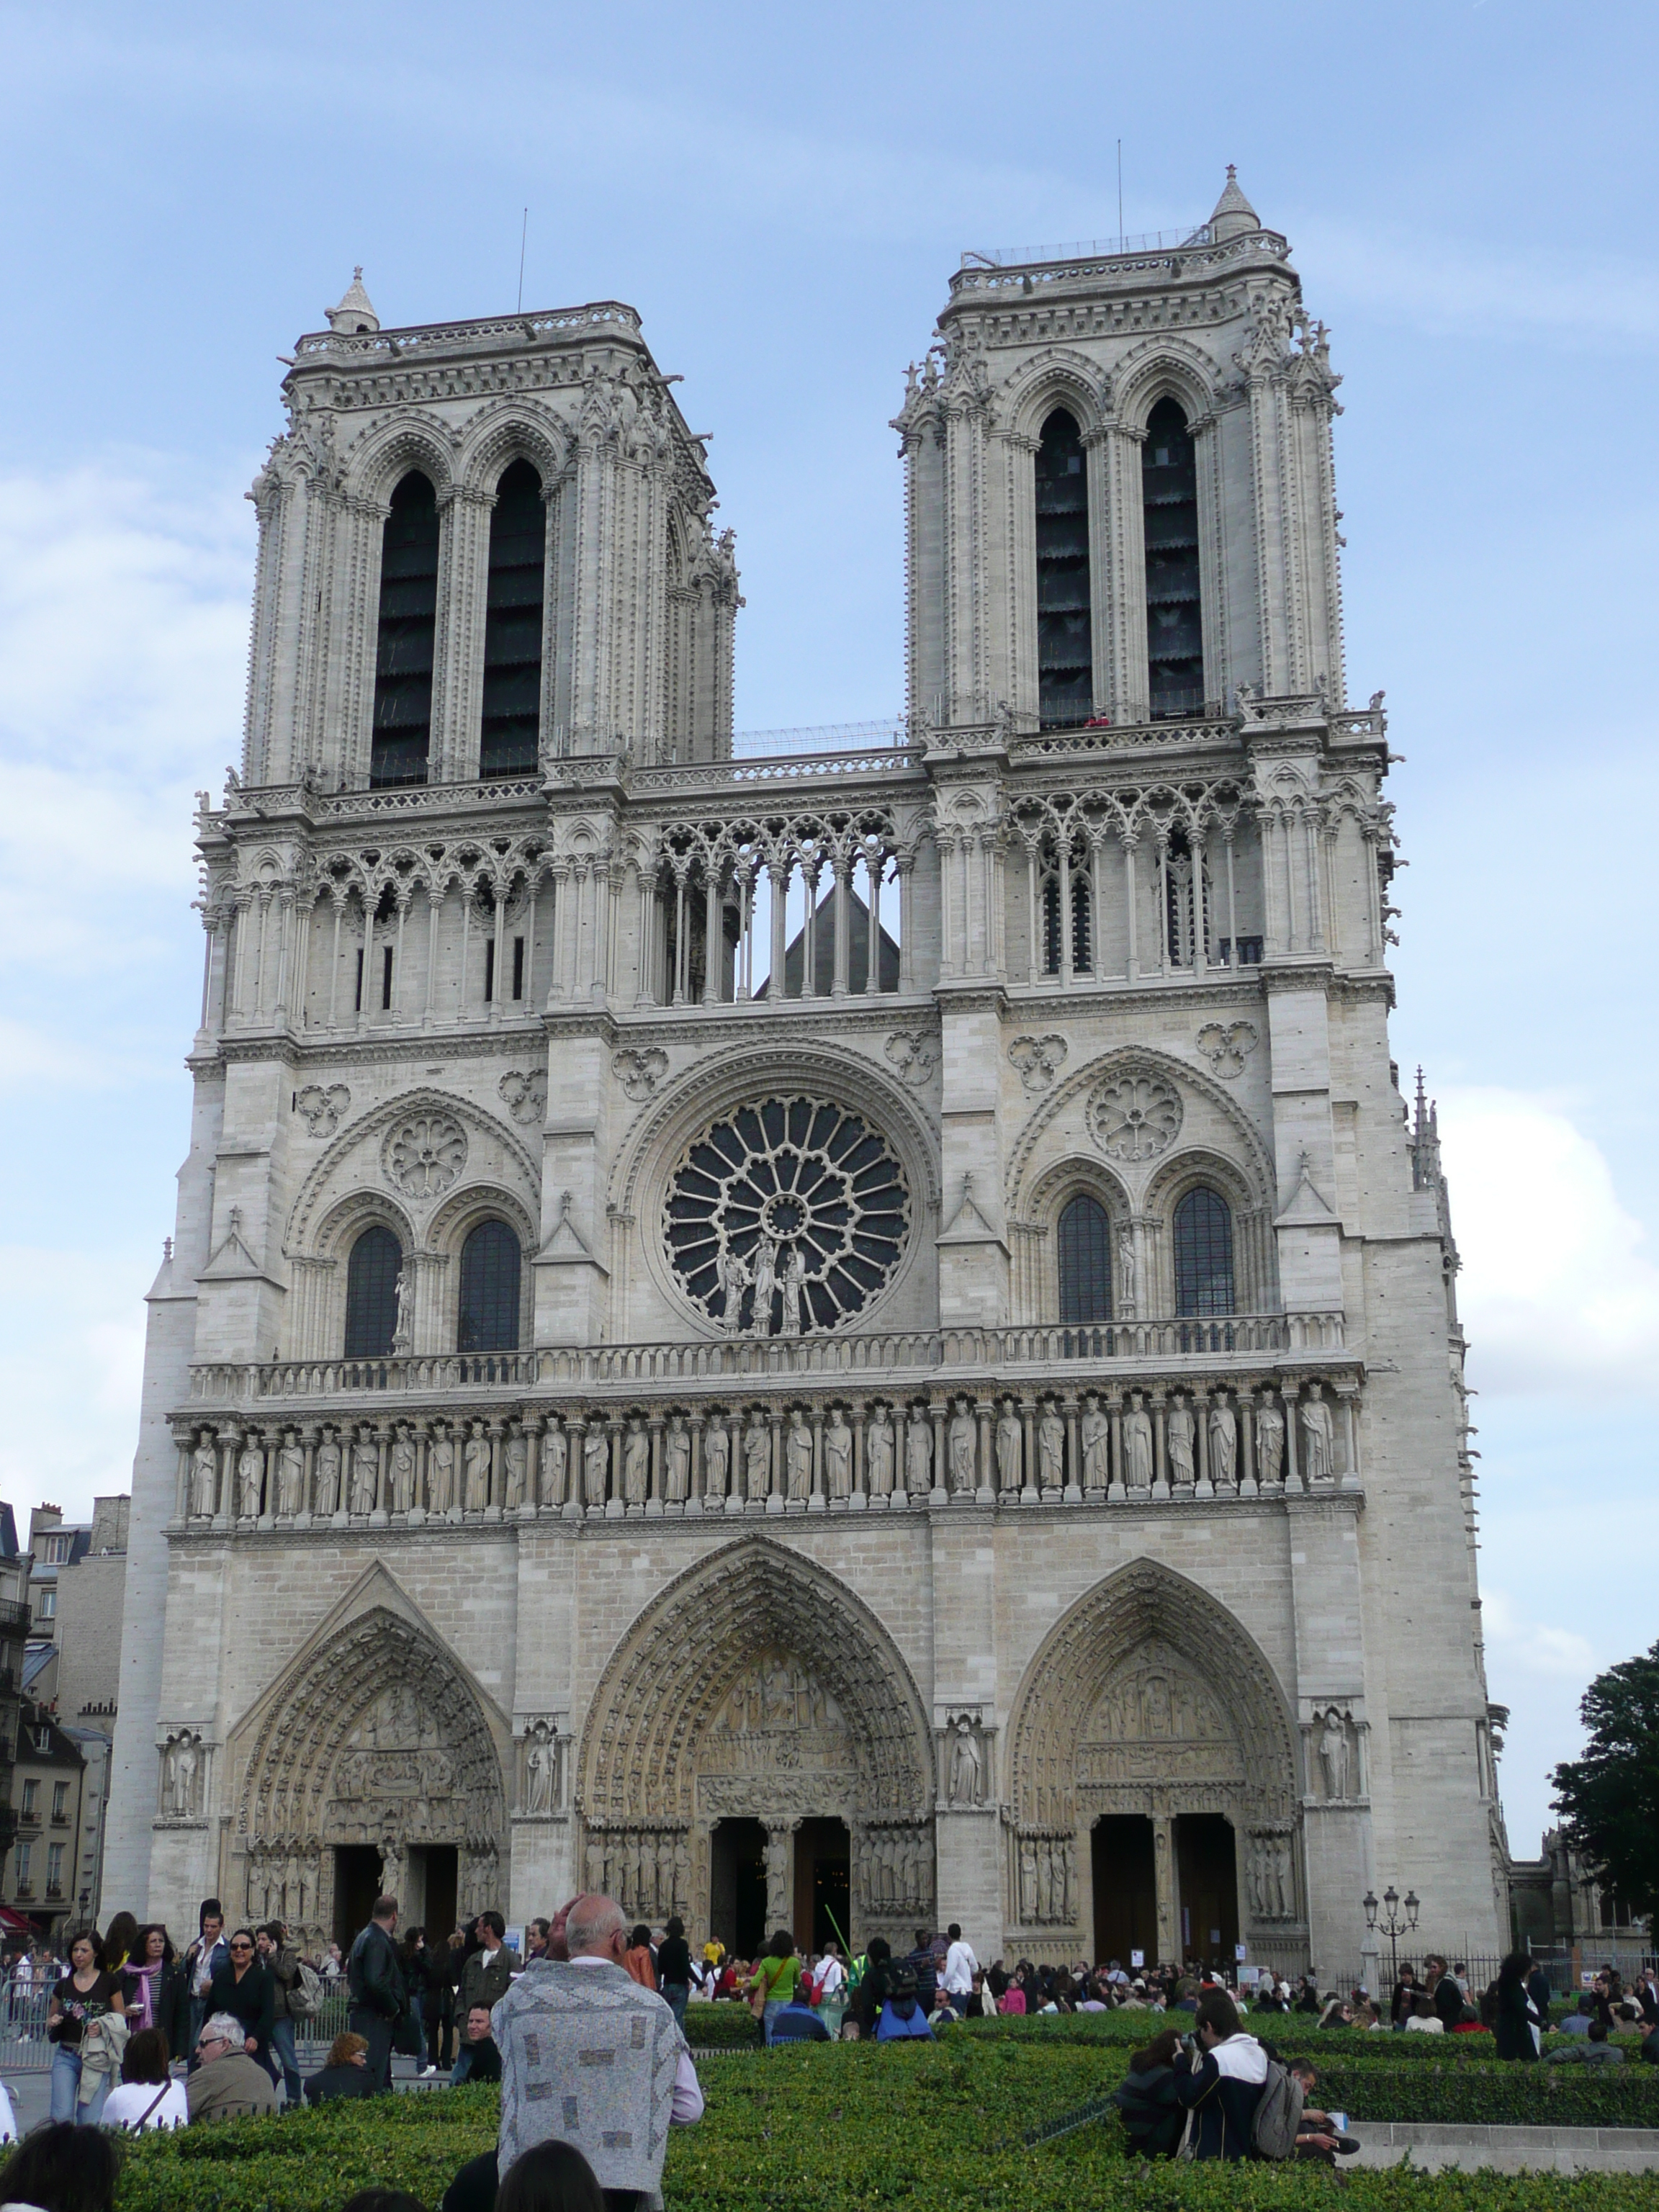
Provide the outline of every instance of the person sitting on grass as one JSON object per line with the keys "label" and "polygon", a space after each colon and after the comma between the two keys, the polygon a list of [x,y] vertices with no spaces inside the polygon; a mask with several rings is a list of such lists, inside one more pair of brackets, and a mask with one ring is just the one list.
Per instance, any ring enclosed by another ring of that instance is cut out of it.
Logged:
{"label": "person sitting on grass", "polygon": [[1334,2127],[1330,2113],[1310,2106],[1307,2101],[1317,2082],[1316,2072],[1310,2062],[1302,2057],[1289,2062],[1288,2071],[1300,2083],[1304,2099],[1297,2132],[1295,2156],[1334,2166],[1338,2156],[1356,2154],[1361,2147],[1358,2142]]}
{"label": "person sitting on grass", "polygon": [[104,2106],[102,2124],[135,2133],[149,2129],[172,2129],[187,2124],[190,2117],[184,2081],[171,2078],[167,2040],[160,2028],[141,2029],[129,2038],[123,2057],[120,2085],[110,2093]]}
{"label": "person sitting on grass", "polygon": [[888,1993],[882,2007],[874,2034],[878,2042],[933,2037],[932,2026],[919,2001],[915,1972],[907,1960],[890,1967],[888,1978]]}
{"label": "person sitting on grass", "polygon": [[374,2094],[374,2083],[368,2069],[368,2039],[347,2031],[336,2036],[330,2047],[326,2064],[305,2082],[305,2096],[313,2106],[338,2098],[358,2099]]}
{"label": "person sitting on grass", "polygon": [[501,2055],[493,2038],[490,2008],[482,2004],[474,2004],[466,2015],[465,2042],[452,2074],[452,2087],[465,2082],[500,2081],[501,2075]]}
{"label": "person sitting on grass", "polygon": [[771,2040],[774,2045],[787,2041],[832,2040],[828,2026],[807,1999],[805,1990],[803,1985],[790,2000],[777,2011],[771,2023]]}
{"label": "person sitting on grass", "polygon": [[1112,2097],[1121,2113],[1127,2156],[1174,2157],[1185,2128],[1185,2115],[1176,2095],[1175,2059],[1182,2041],[1178,2031],[1170,2027],[1158,2033],[1145,2049],[1132,2053],[1123,2081]]}
{"label": "person sitting on grass", "polygon": [[1600,2019],[1591,2020],[1583,2039],[1554,2049],[1547,2054],[1547,2063],[1551,2064],[1576,2062],[1598,2065],[1623,2064],[1625,2057],[1624,2051],[1610,2042],[1607,2024]]}
{"label": "person sitting on grass", "polygon": [[113,2139],[97,2128],[63,2121],[35,2128],[0,2170],[0,2204],[21,2212],[112,2212],[119,2162]]}

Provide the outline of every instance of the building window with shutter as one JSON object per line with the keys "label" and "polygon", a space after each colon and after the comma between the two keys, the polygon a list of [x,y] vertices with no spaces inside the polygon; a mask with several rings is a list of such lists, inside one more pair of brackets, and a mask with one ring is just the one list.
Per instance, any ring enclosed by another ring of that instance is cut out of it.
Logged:
{"label": "building window with shutter", "polygon": [[1142,453],[1150,715],[1154,720],[1200,715],[1206,707],[1200,590],[1200,559],[1195,453],[1185,414],[1175,399],[1164,398],[1152,410]]}
{"label": "building window with shutter", "polygon": [[1063,408],[1051,414],[1044,424],[1036,461],[1036,532],[1040,721],[1044,728],[1079,726],[1089,720],[1092,711],[1092,644],[1086,463],[1078,423]]}
{"label": "building window with shutter", "polygon": [[490,526],[479,773],[483,779],[533,771],[538,763],[547,512],[539,477],[529,463],[520,460],[509,466],[499,483]]}
{"label": "building window with shutter", "polygon": [[428,770],[440,541],[439,518],[434,486],[423,474],[416,471],[404,477],[393,491],[383,534],[370,781],[374,787],[426,782]]}

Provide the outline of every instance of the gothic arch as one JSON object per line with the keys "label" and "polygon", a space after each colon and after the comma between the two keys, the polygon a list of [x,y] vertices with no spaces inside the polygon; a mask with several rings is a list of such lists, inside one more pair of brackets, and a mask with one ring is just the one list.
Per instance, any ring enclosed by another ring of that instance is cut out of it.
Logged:
{"label": "gothic arch", "polygon": [[1187,414],[1189,428],[1213,410],[1216,402],[1214,365],[1200,349],[1171,334],[1152,337],[1126,356],[1115,371],[1112,386],[1112,411],[1120,426],[1139,436],[1144,434],[1152,408],[1164,398],[1173,398]]}
{"label": "gothic arch", "polygon": [[868,1820],[921,1820],[932,1811],[934,1784],[930,1724],[908,1668],[879,1620],[844,1583],[817,1564],[765,1538],[755,1536],[722,1548],[675,1578],[641,1613],[611,1656],[592,1700],[583,1733],[576,1807],[589,1826],[695,1819],[696,1753],[726,1698],[748,1668],[772,1649],[787,1650],[820,1681],[845,1716],[856,1762],[855,1803],[844,1809]]}
{"label": "gothic arch", "polygon": [[504,399],[483,410],[468,424],[456,462],[456,481],[463,487],[493,499],[501,474],[515,460],[524,459],[538,471],[544,499],[550,502],[563,480],[574,451],[574,433],[557,415],[520,399]]}
{"label": "gothic arch", "polygon": [[[426,1087],[417,1087],[382,1103],[346,1127],[328,1146],[307,1175],[290,1211],[283,1237],[283,1253],[289,1258],[312,1255],[319,1233],[316,1224],[322,1208],[356,1194],[385,1188],[379,1153],[380,1144],[398,1121],[428,1111],[459,1122],[481,1155],[467,1161],[471,1185],[500,1182],[510,1189],[516,1182],[519,1202],[527,1218],[538,1218],[540,1176],[529,1153],[502,1122],[463,1098]],[[412,1202],[408,1211],[410,1249],[429,1247],[433,1226],[451,1194],[447,1190],[428,1202]]]}
{"label": "gothic arch", "polygon": [[1100,428],[1104,416],[1099,368],[1085,356],[1067,349],[1053,349],[1028,362],[1009,380],[1001,394],[1009,433],[1036,444],[1048,415],[1060,407],[1073,414],[1085,444]]}

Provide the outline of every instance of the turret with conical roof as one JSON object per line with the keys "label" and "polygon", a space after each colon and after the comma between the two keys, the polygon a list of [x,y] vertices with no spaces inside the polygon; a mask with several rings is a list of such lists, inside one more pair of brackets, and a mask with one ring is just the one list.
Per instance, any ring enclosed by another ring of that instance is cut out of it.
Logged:
{"label": "turret with conical roof", "polygon": [[1261,228],[1260,219],[1237,182],[1236,166],[1230,163],[1227,167],[1227,181],[1210,219],[1209,226],[1213,241],[1219,243]]}
{"label": "turret with conical roof", "polygon": [[331,330],[342,334],[365,334],[379,332],[380,321],[362,283],[362,267],[358,265],[354,270],[353,282],[337,307],[325,311]]}

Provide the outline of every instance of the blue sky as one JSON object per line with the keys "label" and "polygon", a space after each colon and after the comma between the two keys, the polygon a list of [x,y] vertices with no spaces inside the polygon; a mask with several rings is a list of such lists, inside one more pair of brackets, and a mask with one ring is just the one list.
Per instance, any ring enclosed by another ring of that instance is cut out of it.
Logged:
{"label": "blue sky", "polygon": [[1352,693],[1387,687],[1404,852],[1397,1057],[1425,1063],[1443,1103],[1483,1455],[1483,1565],[1492,1692],[1516,1710],[1504,1775],[1513,1841],[1535,1849],[1549,1764],[1576,1748],[1575,1702],[1589,1673],[1659,1636],[1654,1442],[1659,1312],[1650,854],[1655,813],[1656,245],[1650,169],[1656,19],[1638,6],[1062,6],[739,7],[90,6],[0,9],[0,293],[9,309],[0,370],[0,1485],[18,1507],[127,1486],[145,1289],[170,1223],[199,975],[188,811],[238,752],[252,537],[243,492],[279,420],[276,361],[362,264],[383,319],[409,323],[510,308],[527,204],[526,306],[628,299],[700,431],[739,549],[738,724],[749,728],[873,718],[901,704],[900,482],[889,422],[961,249],[1115,234],[1120,137],[1128,231],[1201,220],[1231,160],[1264,220],[1285,231],[1345,379],[1338,435]]}

